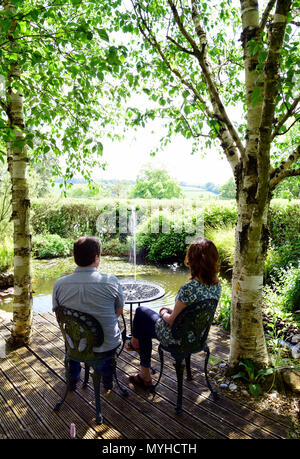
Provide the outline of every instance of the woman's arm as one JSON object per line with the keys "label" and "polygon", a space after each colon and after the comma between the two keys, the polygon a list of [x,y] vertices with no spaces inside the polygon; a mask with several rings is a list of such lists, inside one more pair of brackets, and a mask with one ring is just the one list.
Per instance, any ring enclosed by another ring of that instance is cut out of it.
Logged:
{"label": "woman's arm", "polygon": [[168,308],[162,308],[161,307],[160,314],[164,321],[168,323],[171,327],[175,319],[181,311],[187,307],[187,305],[183,303],[179,300],[176,300],[175,304],[174,309],[173,311]]}

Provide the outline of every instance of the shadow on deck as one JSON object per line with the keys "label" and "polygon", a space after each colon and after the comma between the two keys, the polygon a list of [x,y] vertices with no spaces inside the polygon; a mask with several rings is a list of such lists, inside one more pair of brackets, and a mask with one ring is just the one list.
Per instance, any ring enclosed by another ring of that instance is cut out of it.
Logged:
{"label": "shadow on deck", "polygon": [[[138,356],[134,353],[122,352],[117,362],[117,370],[120,383],[128,388],[130,397],[124,398],[116,386],[108,396],[101,395],[102,411],[105,422],[99,426],[95,423],[94,393],[91,378],[88,387],[84,389],[78,383],[78,390],[69,394],[60,412],[54,412],[53,408],[63,393],[65,385],[64,380],[64,346],[61,334],[53,313],[45,313],[34,316],[32,340],[29,346],[20,348],[7,354],[5,358],[0,358],[0,438],[25,439],[70,439],[70,424],[74,422],[78,439],[176,439],[269,439],[288,438],[291,427],[289,420],[278,419],[276,415],[259,413],[219,391],[220,399],[214,402],[205,383],[203,371],[204,359],[203,354],[192,356],[192,368],[194,380],[190,382],[184,381],[183,400],[184,413],[177,415],[175,411],[176,395],[176,375],[171,361],[166,353],[164,374],[155,394],[149,394],[128,384],[128,376],[137,370],[139,366]],[[208,341],[212,358],[227,359],[229,351],[229,335],[219,328],[212,326]],[[7,339],[10,334],[10,323],[3,321],[0,325],[0,339]],[[153,366],[159,371],[157,343],[154,343]]]}

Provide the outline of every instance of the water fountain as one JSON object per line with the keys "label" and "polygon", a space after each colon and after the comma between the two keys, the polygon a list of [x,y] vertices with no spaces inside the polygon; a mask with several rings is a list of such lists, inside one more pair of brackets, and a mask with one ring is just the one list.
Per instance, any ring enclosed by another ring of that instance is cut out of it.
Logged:
{"label": "water fountain", "polygon": [[125,303],[130,305],[130,330],[132,333],[132,305],[136,303],[138,308],[141,303],[153,301],[160,298],[165,295],[164,289],[159,285],[155,283],[142,280],[137,280],[136,275],[136,234],[137,226],[136,211],[135,206],[131,206],[131,213],[129,221],[129,230],[132,237],[132,249],[130,255],[130,260],[133,264],[134,270],[134,276],[132,280],[128,278],[120,280],[124,295]]}
{"label": "water fountain", "polygon": [[130,233],[132,236],[132,248],[130,254],[130,260],[133,264],[134,268],[134,279],[136,282],[136,229],[137,225],[136,216],[136,211],[135,206],[131,206],[131,213],[129,221],[129,229]]}

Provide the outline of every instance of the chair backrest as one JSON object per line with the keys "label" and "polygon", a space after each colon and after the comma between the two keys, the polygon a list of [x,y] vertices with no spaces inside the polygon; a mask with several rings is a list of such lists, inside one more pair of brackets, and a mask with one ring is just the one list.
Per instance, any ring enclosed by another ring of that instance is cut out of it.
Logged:
{"label": "chair backrest", "polygon": [[175,339],[181,339],[181,345],[177,347],[176,352],[185,353],[191,353],[199,351],[205,345],[207,338],[214,316],[218,302],[216,299],[208,299],[202,301],[195,306],[186,308],[176,317],[172,326],[172,334]]}
{"label": "chair backrest", "polygon": [[85,313],[61,306],[55,308],[56,317],[61,331],[63,335],[68,355],[71,359],[79,361],[86,361],[93,360],[97,358],[93,350],[93,348],[101,345],[104,340],[104,336],[102,328],[99,322],[94,317],[87,313]]}

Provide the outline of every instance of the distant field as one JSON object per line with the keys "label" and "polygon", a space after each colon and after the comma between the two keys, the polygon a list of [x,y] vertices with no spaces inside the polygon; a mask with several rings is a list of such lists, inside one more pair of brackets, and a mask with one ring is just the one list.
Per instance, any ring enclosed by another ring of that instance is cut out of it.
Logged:
{"label": "distant field", "polygon": [[194,187],[190,186],[191,187],[186,186],[182,186],[182,193],[183,191],[185,197],[191,199],[213,199],[218,200],[219,196],[216,194],[212,192],[204,190],[199,189],[198,187]]}

